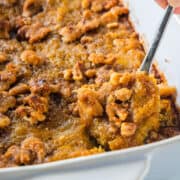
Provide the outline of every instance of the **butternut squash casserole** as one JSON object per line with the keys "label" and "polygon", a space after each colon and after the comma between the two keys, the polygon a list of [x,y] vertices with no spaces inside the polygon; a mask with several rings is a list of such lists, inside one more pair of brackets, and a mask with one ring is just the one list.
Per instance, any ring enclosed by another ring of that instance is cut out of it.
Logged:
{"label": "butternut squash casserole", "polygon": [[168,86],[164,77],[153,64],[151,76],[137,71],[145,55],[145,51],[139,38],[128,18],[128,10],[119,0],[0,0],[0,7],[0,167],[9,167],[36,164],[116,150],[149,143],[179,134],[179,120],[178,111],[175,105],[176,89]]}

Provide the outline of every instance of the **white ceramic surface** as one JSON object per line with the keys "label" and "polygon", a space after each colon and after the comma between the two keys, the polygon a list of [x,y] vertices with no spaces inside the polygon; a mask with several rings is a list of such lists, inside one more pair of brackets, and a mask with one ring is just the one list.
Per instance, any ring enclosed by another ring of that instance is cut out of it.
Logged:
{"label": "white ceramic surface", "polygon": [[[102,180],[146,180],[180,180],[180,175],[178,169],[180,166],[180,158],[179,154],[180,150],[180,136],[143,146],[112,152],[86,157],[84,157],[35,166],[30,166],[5,169],[0,169],[0,180],[9,180],[13,179],[24,180],[59,180],[57,179],[66,180]],[[161,70],[165,72],[167,78],[170,84],[174,85],[178,88],[178,92],[180,92],[180,44],[179,46],[180,38],[180,26],[175,18],[172,18],[159,50],[156,57],[158,59],[158,63]],[[146,37],[148,42],[150,43],[154,34],[155,30],[162,15],[163,11],[155,4],[153,0],[125,0],[129,2],[129,6],[131,10],[134,23],[136,24],[136,28],[140,34]],[[180,103],[180,97],[178,93],[178,100]]]}

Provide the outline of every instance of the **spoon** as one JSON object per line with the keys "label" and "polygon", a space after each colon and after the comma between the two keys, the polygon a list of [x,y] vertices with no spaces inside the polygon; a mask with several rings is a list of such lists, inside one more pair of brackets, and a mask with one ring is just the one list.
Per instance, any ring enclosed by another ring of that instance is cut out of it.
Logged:
{"label": "spoon", "polygon": [[169,5],[166,10],[165,14],[161,22],[159,27],[152,44],[146,56],[145,57],[139,70],[142,71],[144,71],[148,73],[150,72],[150,70],[154,56],[156,52],[158,47],[159,47],[160,40],[161,40],[164,33],[166,27],[171,16],[173,9],[173,7]]}

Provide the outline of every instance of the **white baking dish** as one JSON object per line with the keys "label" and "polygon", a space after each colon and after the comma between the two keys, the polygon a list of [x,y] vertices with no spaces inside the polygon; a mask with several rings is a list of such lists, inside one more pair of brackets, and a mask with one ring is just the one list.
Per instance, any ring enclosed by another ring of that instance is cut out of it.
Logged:
{"label": "white baking dish", "polygon": [[[59,179],[64,180],[97,180],[137,180],[141,179],[150,180],[176,180],[180,179],[180,173],[178,169],[180,166],[180,136],[143,146],[123,150],[85,157],[39,165],[4,169],[0,169],[0,180],[9,180],[13,179],[24,180],[55,180]],[[178,98],[178,102],[180,105],[180,69],[179,71],[180,63],[180,25],[174,17],[173,17],[170,22],[168,29],[165,35],[156,57],[157,58],[160,69],[165,73],[170,85],[176,85],[179,93]],[[154,2],[153,0],[125,0],[129,5],[130,11],[131,9],[132,20],[137,30],[142,36],[146,38],[146,42],[151,42],[154,33],[163,12]]]}

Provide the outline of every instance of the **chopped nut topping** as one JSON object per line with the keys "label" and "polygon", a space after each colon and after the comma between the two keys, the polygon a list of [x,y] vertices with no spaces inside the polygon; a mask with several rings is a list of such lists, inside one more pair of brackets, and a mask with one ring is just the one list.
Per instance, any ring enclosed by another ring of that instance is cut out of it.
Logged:
{"label": "chopped nut topping", "polygon": [[10,119],[6,116],[0,113],[0,128],[4,128],[8,126],[9,126],[10,122]]}
{"label": "chopped nut topping", "polygon": [[93,117],[102,116],[103,112],[103,110],[102,106],[99,102],[97,98],[97,93],[92,90],[86,88],[82,88],[78,90],[78,106],[79,112],[81,119],[87,122],[88,125],[91,121]]}
{"label": "chopped nut topping", "polygon": [[83,65],[81,62],[77,62],[73,68],[72,72],[73,78],[74,80],[79,81],[83,79],[83,75],[82,71]]}
{"label": "chopped nut topping", "polygon": [[29,106],[30,106],[37,111],[41,112],[43,113],[48,111],[48,102],[47,98],[36,95],[31,94],[31,95],[28,96],[23,100],[29,104]]}
{"label": "chopped nut topping", "polygon": [[88,78],[91,78],[96,76],[96,70],[94,69],[90,69],[86,71],[85,74]]}
{"label": "chopped nut topping", "polygon": [[33,24],[31,26],[29,25],[22,26],[18,31],[18,34],[20,38],[24,39],[28,39],[31,44],[38,42],[42,40],[50,33],[50,29],[48,27],[44,27],[41,23],[37,23]]}
{"label": "chopped nut topping", "polygon": [[111,95],[110,95],[107,100],[106,111],[107,114],[109,118],[109,121],[113,122],[116,126],[120,127],[122,121],[125,121],[128,115],[128,111],[123,107],[122,106],[115,103],[115,98]]}
{"label": "chopped nut topping", "polygon": [[126,88],[122,88],[122,89],[117,90],[114,92],[117,99],[118,100],[122,101],[126,101],[130,99],[132,94],[132,91]]}
{"label": "chopped nut topping", "polygon": [[67,80],[72,80],[72,70],[70,69],[68,69],[64,71],[64,79]]}
{"label": "chopped nut topping", "polygon": [[7,57],[5,53],[0,52],[0,64],[6,62],[7,61]]}
{"label": "chopped nut topping", "polygon": [[6,92],[4,92],[0,91],[0,113],[6,113],[7,112],[9,108],[13,108],[16,104],[16,100],[15,97],[11,96]]}
{"label": "chopped nut topping", "polygon": [[28,106],[19,106],[15,111],[16,115],[21,118],[25,120],[26,121],[30,122],[32,124],[36,124],[36,123],[44,121],[46,119],[45,115],[44,115],[40,112],[39,112]]}
{"label": "chopped nut topping", "polygon": [[114,73],[111,74],[110,78],[110,82],[111,84],[116,86],[120,84],[120,79],[122,75],[119,73],[114,72]]}
{"label": "chopped nut topping", "polygon": [[29,86],[26,84],[20,83],[22,84],[19,84],[16,86],[10,89],[9,92],[10,95],[13,96],[24,93],[29,91]]}
{"label": "chopped nut topping", "polygon": [[116,22],[111,23],[107,24],[107,27],[111,29],[112,28],[117,28],[118,27],[118,23]]}
{"label": "chopped nut topping", "polygon": [[13,146],[10,146],[4,155],[5,158],[11,162],[9,163],[13,163],[11,164],[15,165],[17,164],[20,165],[20,147],[15,145],[11,145]]}
{"label": "chopped nut topping", "polygon": [[121,128],[121,135],[125,137],[127,137],[131,136],[135,134],[137,126],[136,128],[136,124],[127,122],[123,122],[125,123],[122,123]]}
{"label": "chopped nut topping", "polygon": [[103,14],[101,18],[101,24],[106,25],[107,23],[116,22],[118,21],[118,17],[124,14],[127,14],[128,13],[128,9],[119,7],[117,6],[114,7],[109,11]]}
{"label": "chopped nut topping", "polygon": [[82,0],[82,4],[81,2],[82,8],[84,8],[85,9],[89,7],[91,2],[91,0]]}
{"label": "chopped nut topping", "polygon": [[170,86],[160,84],[159,86],[160,94],[162,97],[168,97],[169,96],[176,97],[177,91],[176,93],[176,88],[174,87],[168,87]]}
{"label": "chopped nut topping", "polygon": [[31,65],[36,65],[34,66],[40,65],[44,62],[42,58],[43,57],[41,57],[36,54],[37,53],[31,50],[26,50],[22,52],[21,56],[21,60]]}
{"label": "chopped nut topping", "polygon": [[44,1],[38,0],[39,1],[33,0],[25,0],[24,4],[23,5],[23,16],[27,17],[32,16],[36,14],[41,11],[42,11],[43,7],[42,6],[42,2]]}
{"label": "chopped nut topping", "polygon": [[20,160],[21,158],[21,163],[26,164],[28,164],[35,159],[37,162],[35,163],[41,163],[44,159],[46,153],[44,143],[39,139],[34,137],[30,137],[28,138],[27,138],[22,142],[21,147],[21,155]]}

